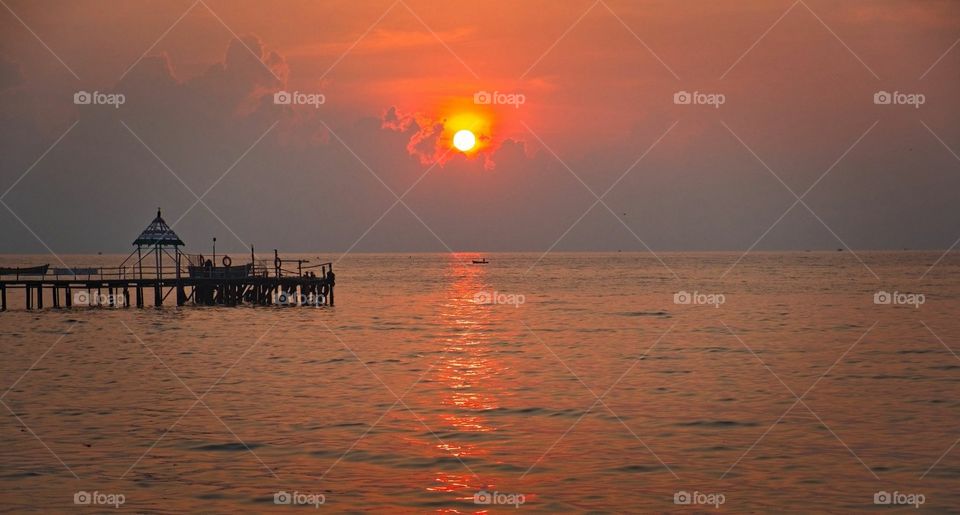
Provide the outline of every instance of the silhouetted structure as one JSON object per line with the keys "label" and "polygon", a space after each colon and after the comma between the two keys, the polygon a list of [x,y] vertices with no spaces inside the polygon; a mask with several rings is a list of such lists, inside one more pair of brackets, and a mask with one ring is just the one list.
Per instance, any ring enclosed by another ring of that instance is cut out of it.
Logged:
{"label": "silhouetted structure", "polygon": [[[297,259],[297,270],[283,269],[284,261],[275,249],[273,268],[268,268],[265,261],[257,260],[251,246],[250,263],[234,266],[230,256],[224,255],[219,266],[200,254],[192,255],[183,252],[184,243],[164,220],[158,208],[157,215],[132,244],[137,247],[117,268],[50,268],[46,265],[28,267],[0,268],[0,310],[7,310],[7,289],[24,289],[26,309],[43,308],[45,288],[51,290],[53,307],[59,308],[62,290],[65,306],[88,305],[130,306],[130,289],[134,290],[136,307],[145,307],[144,290],[153,289],[154,306],[161,307],[169,293],[176,292],[176,304],[182,306],[191,302],[195,305],[322,305],[333,306],[333,291],[336,279],[331,262],[305,267],[306,260]],[[319,276],[311,270],[319,268]],[[105,297],[102,293],[105,288],[109,294]],[[154,266],[143,266],[152,261]]]}
{"label": "silhouetted structure", "polygon": [[[136,247],[137,260],[135,265],[137,269],[139,278],[143,279],[143,260],[153,254],[155,263],[154,276],[162,282],[163,276],[163,255],[166,254],[174,260],[175,265],[176,287],[179,305],[183,305],[184,291],[180,279],[181,263],[180,259],[181,255],[179,248],[185,245],[163,219],[159,207],[156,217],[141,233],[133,243]],[[161,288],[155,288],[155,305],[162,305]],[[133,253],[119,266],[123,267],[132,258]],[[138,298],[137,306],[143,305],[142,298]],[[168,249],[173,249],[173,256],[169,256]],[[137,288],[138,295],[142,293],[142,289]],[[142,252],[143,248],[147,249],[146,256]]]}

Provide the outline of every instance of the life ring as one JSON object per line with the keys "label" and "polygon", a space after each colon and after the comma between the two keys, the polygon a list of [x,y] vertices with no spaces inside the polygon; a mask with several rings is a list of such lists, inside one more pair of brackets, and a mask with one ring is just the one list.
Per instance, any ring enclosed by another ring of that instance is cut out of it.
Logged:
{"label": "life ring", "polygon": [[232,259],[228,256],[225,255],[222,259],[222,264],[226,267],[230,267],[232,264]]}

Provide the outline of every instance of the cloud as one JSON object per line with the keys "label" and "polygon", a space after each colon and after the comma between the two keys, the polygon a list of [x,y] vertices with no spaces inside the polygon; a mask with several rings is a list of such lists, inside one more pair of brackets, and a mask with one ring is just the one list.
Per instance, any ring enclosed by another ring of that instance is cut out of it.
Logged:
{"label": "cloud", "polygon": [[[409,155],[416,157],[421,164],[427,166],[437,164],[442,167],[452,159],[463,154],[452,150],[451,141],[452,134],[458,127],[448,127],[448,118],[437,118],[419,113],[403,113],[395,106],[390,106],[384,113],[381,119],[381,128],[402,133],[408,138],[406,149]],[[479,149],[468,159],[479,159],[483,164],[484,169],[491,170],[497,167],[493,157],[504,140],[495,139],[490,133],[485,122],[472,129],[477,137]]]}
{"label": "cloud", "polygon": [[257,107],[261,97],[285,86],[289,72],[286,62],[276,51],[267,50],[256,36],[245,36],[239,39],[232,39],[226,52],[224,61],[210,66],[206,72],[186,85],[212,101],[210,106],[216,109],[230,108],[236,114],[246,114]]}
{"label": "cloud", "polygon": [[383,128],[400,132],[408,137],[407,150],[410,155],[417,157],[420,163],[424,165],[442,164],[449,159],[449,152],[439,144],[444,131],[444,121],[434,119],[418,113],[410,114],[400,113],[394,105],[385,111],[382,121]]}

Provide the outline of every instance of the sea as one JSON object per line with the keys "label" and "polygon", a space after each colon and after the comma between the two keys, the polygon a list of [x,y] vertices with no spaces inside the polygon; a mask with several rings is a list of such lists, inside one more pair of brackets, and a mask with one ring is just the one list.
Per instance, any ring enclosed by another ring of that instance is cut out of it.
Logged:
{"label": "sea", "polygon": [[[960,252],[820,252],[609,253],[303,254],[300,258],[336,263],[335,306],[229,307],[76,307],[26,311],[21,293],[8,292],[8,311],[0,313],[0,461],[0,507],[4,512],[287,513],[337,512],[454,513],[870,512],[880,510],[960,512]],[[0,265],[116,266],[124,255],[5,256]]]}

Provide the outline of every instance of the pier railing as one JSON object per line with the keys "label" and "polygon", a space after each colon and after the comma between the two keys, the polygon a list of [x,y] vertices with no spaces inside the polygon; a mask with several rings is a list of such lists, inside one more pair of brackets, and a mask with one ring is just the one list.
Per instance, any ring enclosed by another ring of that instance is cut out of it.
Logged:
{"label": "pier railing", "polygon": [[129,307],[134,304],[139,308],[147,306],[148,292],[152,291],[153,306],[162,306],[168,296],[172,296],[179,307],[191,302],[195,305],[318,305],[334,306],[334,282],[331,262],[304,267],[305,260],[294,260],[296,271],[284,267],[285,262],[277,257],[272,272],[266,261],[260,260],[240,265],[215,267],[211,264],[198,267],[191,264],[189,260],[177,260],[187,263],[186,269],[175,264],[150,268],[140,266],[51,268],[47,264],[36,267],[0,268],[0,311],[6,311],[8,290],[22,290],[27,310],[44,308],[45,297],[52,300],[52,308],[80,306],[109,305],[113,307]]}
{"label": "pier railing", "polygon": [[[324,277],[328,271],[332,271],[333,266],[332,261],[308,266],[302,266],[307,261],[299,260],[281,260],[272,264],[263,259],[257,259],[250,263],[228,266],[206,266],[206,262],[199,260],[203,256],[182,254],[184,258],[179,271],[181,277],[207,278],[258,277],[300,277],[313,276]],[[142,267],[135,265],[112,267],[51,267],[44,274],[38,273],[24,272],[0,274],[0,280],[31,280],[80,281],[154,279],[163,278],[168,280],[177,276],[177,266],[172,264],[157,268],[144,263]],[[290,264],[296,264],[297,268],[291,268]]]}
{"label": "pier railing", "polygon": [[62,268],[52,268],[43,276],[38,276],[46,279],[61,280],[95,280],[100,279],[109,280],[116,279],[120,280],[137,278],[137,268],[130,266],[122,267],[84,267]]}

